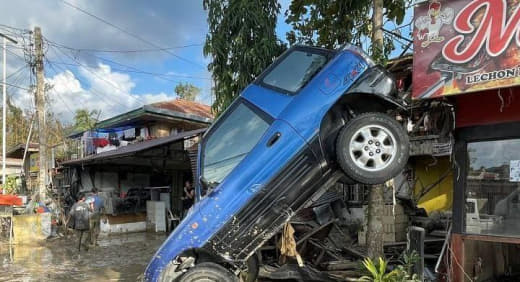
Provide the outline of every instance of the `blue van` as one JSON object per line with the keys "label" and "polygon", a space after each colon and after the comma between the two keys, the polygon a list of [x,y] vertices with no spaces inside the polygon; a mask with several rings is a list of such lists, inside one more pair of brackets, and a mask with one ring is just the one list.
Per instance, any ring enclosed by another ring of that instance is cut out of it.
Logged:
{"label": "blue van", "polygon": [[409,143],[406,131],[395,117],[405,112],[405,105],[397,97],[395,82],[383,68],[377,65],[361,50],[349,44],[337,50],[329,50],[305,46],[294,46],[283,54],[250,85],[239,96],[205,133],[199,147],[197,194],[199,198],[186,217],[157,251],[145,270],[145,281],[239,281],[239,276],[246,281],[254,281],[258,269],[254,254],[259,247],[281,229],[294,213],[319,197],[325,190],[338,181],[369,184],[383,183],[397,175],[404,167],[408,159]]}

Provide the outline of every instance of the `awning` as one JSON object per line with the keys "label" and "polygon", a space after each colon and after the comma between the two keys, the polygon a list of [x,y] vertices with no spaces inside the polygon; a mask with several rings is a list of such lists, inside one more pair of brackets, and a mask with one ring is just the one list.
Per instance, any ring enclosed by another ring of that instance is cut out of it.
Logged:
{"label": "awning", "polygon": [[98,161],[110,159],[120,158],[132,155],[138,152],[166,145],[182,140],[191,138],[201,134],[205,132],[206,128],[201,129],[190,131],[182,132],[178,134],[165,137],[142,142],[138,143],[130,144],[126,146],[122,146],[118,149],[88,156],[80,159],[76,159],[63,162],[61,165],[66,166],[73,166],[83,164],[94,163]]}

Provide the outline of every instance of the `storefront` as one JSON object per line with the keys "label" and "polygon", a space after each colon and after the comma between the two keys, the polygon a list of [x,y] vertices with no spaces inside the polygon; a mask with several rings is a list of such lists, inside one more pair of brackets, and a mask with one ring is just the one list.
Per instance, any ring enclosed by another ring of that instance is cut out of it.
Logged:
{"label": "storefront", "polygon": [[412,96],[416,99],[441,99],[454,104],[456,118],[454,134],[455,144],[451,160],[453,168],[453,211],[451,239],[445,254],[448,259],[444,265],[451,281],[520,281],[520,78],[520,5],[519,1],[459,0],[450,1],[431,0],[419,3],[415,8],[414,23],[414,42],[413,87]]}
{"label": "storefront", "polygon": [[509,277],[517,277],[520,272],[520,207],[520,87],[497,90],[491,90],[480,93],[457,97],[457,128],[455,132],[456,139],[454,168],[455,172],[454,199],[453,218],[453,231],[452,240],[453,262],[458,261],[461,267],[454,268],[455,281],[461,281],[464,276],[476,281],[482,281],[488,279],[498,279],[502,282]]}

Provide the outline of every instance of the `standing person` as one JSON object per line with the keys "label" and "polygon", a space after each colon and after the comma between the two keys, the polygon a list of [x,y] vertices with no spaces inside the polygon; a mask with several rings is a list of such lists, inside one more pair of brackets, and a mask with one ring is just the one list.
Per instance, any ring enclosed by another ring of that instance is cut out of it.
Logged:
{"label": "standing person", "polygon": [[86,198],[84,193],[80,193],[78,196],[78,200],[72,207],[69,215],[73,221],[73,227],[76,233],[79,238],[79,246],[78,250],[80,250],[82,244],[86,248],[84,249],[88,249],[88,245],[83,238],[83,232],[89,229],[90,209],[89,205],[86,202]]}
{"label": "standing person", "polygon": [[183,208],[184,214],[186,214],[190,207],[193,205],[195,196],[195,192],[192,186],[190,181],[189,180],[185,182],[185,185],[183,189],[184,193],[184,195],[182,199],[183,203]]}
{"label": "standing person", "polygon": [[98,190],[94,187],[92,190],[92,194],[87,198],[85,202],[89,205],[89,209],[91,212],[89,223],[89,231],[88,240],[91,245],[95,245],[100,232],[100,218],[101,212],[104,207],[103,199],[98,195]]}

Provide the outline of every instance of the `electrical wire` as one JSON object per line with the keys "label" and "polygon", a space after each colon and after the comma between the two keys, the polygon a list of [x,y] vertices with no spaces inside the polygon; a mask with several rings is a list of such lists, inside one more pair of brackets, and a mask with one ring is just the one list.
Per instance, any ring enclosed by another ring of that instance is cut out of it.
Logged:
{"label": "electrical wire", "polygon": [[[116,106],[118,105],[122,106],[126,108],[127,106],[123,104],[121,104],[116,100],[114,100],[110,99],[110,101],[104,98],[107,97],[111,97],[108,95],[104,95],[98,92],[97,91],[97,90],[92,87],[87,91],[93,94],[100,99],[108,104],[112,106]],[[59,67],[60,66],[56,66],[49,62],[47,62],[49,66],[53,69],[56,74],[60,73],[56,71],[54,67],[58,68],[62,71],[64,72],[68,71],[64,69]],[[74,77],[81,83],[79,84],[87,85],[81,78],[77,77]]]}
{"label": "electrical wire", "polygon": [[201,43],[184,45],[180,46],[167,47],[163,48],[138,49],[128,50],[110,50],[104,49],[82,48],[77,48],[71,47],[66,45],[51,41],[49,41],[50,45],[54,45],[54,46],[71,50],[83,52],[106,53],[138,53],[155,52],[159,52],[161,51],[178,49],[193,47],[200,46],[204,45]]}
{"label": "electrical wire", "polygon": [[[97,56],[93,56],[99,59],[100,60],[108,62],[128,68],[132,69],[134,71],[127,70],[125,71],[130,72],[145,74],[148,74],[154,76],[160,77],[165,76],[177,77],[179,78],[198,79],[211,80],[211,78],[205,77],[192,76],[188,75],[184,76],[183,75],[165,74],[158,73],[146,71],[127,65],[112,60]],[[178,81],[173,81],[176,82],[180,82]],[[121,70],[124,71],[126,70]]]}
{"label": "electrical wire", "polygon": [[25,87],[9,83],[5,82],[7,83],[0,82],[0,85],[6,84],[4,85],[9,86],[24,90],[29,91],[30,91],[30,89]]}
{"label": "electrical wire", "polygon": [[[17,85],[17,86],[23,84],[21,83],[25,81],[25,75],[27,74],[21,71],[24,70],[26,66],[24,66],[10,76],[11,77],[9,81],[10,84]],[[8,94],[9,94],[14,90],[11,88],[15,88],[16,87],[8,86],[6,90],[7,90]],[[30,85],[29,88],[30,90]]]}
{"label": "electrical wire", "polygon": [[[129,66],[124,65],[111,60],[95,56],[97,58],[103,61],[110,62],[114,64],[124,66],[122,67],[133,68],[131,69],[123,69],[111,67],[113,71],[142,74],[148,75],[171,82],[179,83],[183,81],[169,79],[166,77],[175,77],[188,79],[192,79],[211,80],[211,78],[192,76],[187,76],[170,74],[164,73],[166,74],[145,71]],[[66,63],[50,61],[55,64],[60,64],[70,66],[81,67],[81,65],[76,63]],[[88,68],[97,69],[97,67],[93,67],[89,66]]]}
{"label": "electrical wire", "polygon": [[178,59],[183,61],[197,66],[202,68],[206,68],[205,67],[197,63],[180,56],[160,46],[145,39],[138,35],[109,22],[106,20],[87,11],[64,0],[61,0],[64,4],[85,14],[96,19],[101,22],[118,30],[153,47],[159,49],[163,52],[168,54]]}
{"label": "electrical wire", "polygon": [[0,27],[7,28],[7,29],[16,30],[22,32],[30,32],[30,31],[26,29],[18,28],[11,26],[3,24],[0,24]]}
{"label": "electrical wire", "polygon": [[9,78],[14,76],[14,75],[18,74],[24,69],[28,66],[26,65],[24,65],[17,70],[11,74],[7,76],[6,75],[6,79],[10,79]]}
{"label": "electrical wire", "polygon": [[[58,98],[63,104],[68,111],[73,115],[71,116],[75,116],[75,113],[70,106],[66,103],[64,98],[61,96],[59,92],[58,92],[53,88],[49,89],[54,93],[55,93]],[[58,74],[58,73],[54,67],[48,62],[48,64],[53,70],[56,75]]]}
{"label": "electrical wire", "polygon": [[99,79],[100,79],[106,82],[110,85],[115,89],[119,90],[121,94],[128,94],[127,96],[131,97],[143,105],[146,104],[144,101],[137,97],[128,93],[123,89],[116,85],[112,82],[108,80],[94,72],[87,66],[86,66],[80,62],[72,56],[70,56],[64,52],[60,49],[56,48],[53,48],[59,51],[67,57],[73,61],[74,61],[82,67],[87,71]]}
{"label": "electrical wire", "polygon": [[[117,105],[121,106],[126,109],[129,106],[119,102],[117,99],[112,99],[112,96],[100,93],[92,86],[91,87],[88,91],[98,97],[102,100],[113,106]],[[62,68],[58,65],[54,65],[48,61],[47,62],[52,68],[55,67],[65,72],[67,71],[66,69]],[[75,77],[80,83],[84,85],[89,85],[79,77],[75,75]],[[110,102],[106,99],[104,98],[107,98],[110,97]]]}
{"label": "electrical wire", "polygon": [[26,60],[24,57],[23,57],[19,55],[8,49],[6,49],[6,53],[7,52],[13,55],[24,62],[25,64]]}

